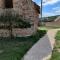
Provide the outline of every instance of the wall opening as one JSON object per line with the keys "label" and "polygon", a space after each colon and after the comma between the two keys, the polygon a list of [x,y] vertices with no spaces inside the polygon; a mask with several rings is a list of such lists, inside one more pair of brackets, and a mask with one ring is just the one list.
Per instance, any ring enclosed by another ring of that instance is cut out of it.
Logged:
{"label": "wall opening", "polygon": [[11,0],[5,0],[5,8],[13,8],[13,1]]}

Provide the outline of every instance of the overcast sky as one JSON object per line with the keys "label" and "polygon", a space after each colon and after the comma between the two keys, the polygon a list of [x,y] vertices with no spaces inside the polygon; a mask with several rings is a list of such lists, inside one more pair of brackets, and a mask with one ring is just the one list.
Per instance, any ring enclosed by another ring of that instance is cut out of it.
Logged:
{"label": "overcast sky", "polygon": [[[43,0],[43,14],[44,18],[45,16],[49,16],[60,15],[60,0]],[[40,1],[42,0],[32,0],[35,2],[39,5],[42,5],[40,4],[41,2]]]}

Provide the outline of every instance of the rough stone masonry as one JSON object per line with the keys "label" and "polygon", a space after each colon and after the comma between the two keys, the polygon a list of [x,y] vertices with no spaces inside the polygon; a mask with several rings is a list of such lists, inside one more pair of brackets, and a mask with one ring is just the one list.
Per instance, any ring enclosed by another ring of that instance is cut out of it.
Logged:
{"label": "rough stone masonry", "polygon": [[[40,7],[34,2],[31,0],[0,0],[0,10],[3,9],[4,10],[8,9],[9,11],[9,9],[14,10],[20,15],[21,15],[25,18],[29,20],[30,20],[33,25],[31,28],[23,29],[13,29],[13,34],[16,35],[20,36],[23,35],[21,36],[30,35],[37,30],[37,29],[39,18],[40,10],[39,12]],[[1,14],[1,10],[0,12]],[[18,32],[19,30],[19,34]],[[4,33],[4,32],[3,31],[3,33]]]}

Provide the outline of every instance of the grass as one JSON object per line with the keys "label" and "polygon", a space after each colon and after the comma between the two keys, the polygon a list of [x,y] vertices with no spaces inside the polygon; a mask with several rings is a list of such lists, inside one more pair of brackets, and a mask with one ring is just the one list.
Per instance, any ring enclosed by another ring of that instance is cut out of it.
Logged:
{"label": "grass", "polygon": [[60,26],[46,26],[46,28],[53,29],[55,29],[60,28]]}
{"label": "grass", "polygon": [[41,26],[37,29],[42,30],[46,30],[48,29],[44,26]]}
{"label": "grass", "polygon": [[55,36],[56,40],[60,40],[60,31],[58,31],[56,37]]}
{"label": "grass", "polygon": [[56,40],[55,46],[53,51],[51,60],[60,60],[60,31],[58,31],[55,38]]}
{"label": "grass", "polygon": [[55,25],[55,27],[51,26],[41,26],[37,29],[42,30],[46,30],[53,29],[57,29],[58,28],[59,30],[60,27],[56,27]]}
{"label": "grass", "polygon": [[26,53],[32,46],[33,45],[43,36],[46,34],[46,30],[39,30],[36,32],[37,33],[31,36],[25,37],[17,37],[12,39],[8,38],[0,38],[0,60],[21,60],[21,58],[25,55],[23,54],[27,54]]}

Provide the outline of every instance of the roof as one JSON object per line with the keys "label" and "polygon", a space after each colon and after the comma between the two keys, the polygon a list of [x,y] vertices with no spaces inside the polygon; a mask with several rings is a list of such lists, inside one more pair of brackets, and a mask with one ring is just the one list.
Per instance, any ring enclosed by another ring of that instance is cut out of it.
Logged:
{"label": "roof", "polygon": [[56,21],[60,21],[60,16],[59,16],[54,20]]}
{"label": "roof", "polygon": [[33,3],[36,11],[40,14],[40,6],[38,5],[34,2]]}

